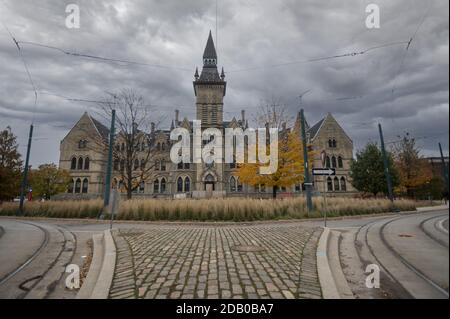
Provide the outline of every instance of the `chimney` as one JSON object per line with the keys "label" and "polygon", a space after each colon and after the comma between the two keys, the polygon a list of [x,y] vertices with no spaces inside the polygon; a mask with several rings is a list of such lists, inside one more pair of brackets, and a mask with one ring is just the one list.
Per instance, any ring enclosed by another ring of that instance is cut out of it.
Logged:
{"label": "chimney", "polygon": [[179,110],[175,110],[175,126],[178,126],[179,120]]}
{"label": "chimney", "polygon": [[151,122],[151,133],[153,134],[155,130],[155,123],[153,122]]}
{"label": "chimney", "polygon": [[242,123],[245,123],[245,110],[241,110],[241,113]]}

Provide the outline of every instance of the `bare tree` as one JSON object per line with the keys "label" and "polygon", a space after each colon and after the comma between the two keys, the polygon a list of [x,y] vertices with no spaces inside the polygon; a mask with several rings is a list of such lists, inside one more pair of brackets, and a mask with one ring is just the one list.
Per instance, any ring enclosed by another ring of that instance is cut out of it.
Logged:
{"label": "bare tree", "polygon": [[159,121],[153,117],[156,112],[151,112],[151,106],[145,105],[144,98],[130,89],[125,89],[116,94],[111,93],[100,106],[105,116],[111,118],[113,109],[116,109],[116,131],[115,144],[113,150],[113,176],[117,176],[125,189],[127,194],[127,198],[131,200],[133,192],[139,189],[142,183],[146,183],[153,175],[157,164],[159,166],[158,157],[162,156],[161,151],[155,147],[152,142],[152,136]]}
{"label": "bare tree", "polygon": [[267,125],[272,128],[282,129],[284,125],[289,124],[292,120],[287,109],[287,106],[283,104],[279,98],[272,97],[272,98],[265,100],[261,102],[258,110],[255,117],[255,121],[258,125],[263,126]]}

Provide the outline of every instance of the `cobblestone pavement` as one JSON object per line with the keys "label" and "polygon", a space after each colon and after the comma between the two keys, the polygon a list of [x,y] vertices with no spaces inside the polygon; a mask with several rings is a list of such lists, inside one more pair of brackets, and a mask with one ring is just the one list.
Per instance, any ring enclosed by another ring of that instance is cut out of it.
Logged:
{"label": "cobblestone pavement", "polygon": [[110,298],[180,298],[186,299],[199,298],[275,298],[321,298],[321,291],[317,275],[316,258],[316,248],[322,229],[289,224],[285,225],[267,225],[234,226],[189,226],[157,225],[147,230],[129,229],[114,230],[113,234],[117,249],[116,269],[110,293]]}

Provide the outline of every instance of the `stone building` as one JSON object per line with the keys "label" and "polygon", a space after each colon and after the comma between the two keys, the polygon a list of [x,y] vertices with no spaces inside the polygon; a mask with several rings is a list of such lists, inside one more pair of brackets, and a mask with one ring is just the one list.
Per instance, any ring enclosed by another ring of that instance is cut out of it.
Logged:
{"label": "stone building", "polygon": [[[176,197],[180,198],[189,197],[199,198],[208,197],[217,197],[248,196],[264,198],[272,197],[272,189],[268,187],[256,187],[244,185],[234,175],[237,164],[219,163],[208,164],[202,163],[172,163],[169,156],[172,143],[170,139],[170,130],[156,130],[153,126],[151,131],[146,133],[147,139],[147,146],[161,153],[151,178],[142,183],[135,191],[135,196],[143,196],[167,198]],[[106,166],[108,137],[109,129],[86,113],[85,113],[61,142],[60,151],[60,167],[69,171],[73,179],[68,191],[67,197],[95,197],[103,195]],[[353,153],[353,142],[330,113],[312,127],[306,126],[308,140],[314,151],[313,166],[318,167],[336,167],[337,175],[329,178],[314,177],[314,189],[321,192],[325,191],[333,195],[350,194],[354,191],[349,180],[348,172]],[[248,126],[244,110],[239,117],[226,122],[223,117],[224,101],[227,85],[223,68],[219,74],[217,63],[217,55],[211,33],[210,32],[203,56],[203,67],[200,73],[197,68],[194,77],[193,87],[196,100],[196,119],[202,121],[202,129],[213,127],[219,129],[224,133],[225,128],[241,128],[245,130]],[[182,126],[192,133],[194,123],[186,118],[181,119],[177,109],[170,129]],[[301,195],[304,189],[303,185],[292,185],[292,187],[279,189],[280,196],[292,196]],[[122,182],[117,171],[121,163],[115,163],[113,173],[113,186],[123,190]],[[300,122],[298,118],[293,128],[300,134]]]}

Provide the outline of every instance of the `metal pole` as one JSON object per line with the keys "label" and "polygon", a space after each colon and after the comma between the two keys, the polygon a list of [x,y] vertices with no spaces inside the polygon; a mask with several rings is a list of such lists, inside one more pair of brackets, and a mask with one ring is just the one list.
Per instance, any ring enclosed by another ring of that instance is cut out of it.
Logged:
{"label": "metal pole", "polygon": [[21,215],[24,215],[23,207],[24,205],[24,201],[25,187],[27,186],[29,161],[31,145],[32,141],[33,131],[33,124],[31,124],[30,127],[28,143],[27,150],[26,159],[23,178],[21,186],[20,199],[19,211]]}
{"label": "metal pole", "polygon": [[308,216],[311,211],[312,211],[313,207],[312,203],[311,186],[310,176],[309,171],[308,154],[305,125],[304,110],[302,109],[300,110],[301,124],[301,131],[303,148],[304,164],[305,185],[307,204]]}
{"label": "metal pole", "polygon": [[108,158],[106,176],[105,184],[104,203],[104,207],[107,207],[109,204],[110,195],[111,187],[112,162],[113,152],[114,143],[115,127],[115,117],[116,111],[112,110],[111,128],[110,129],[109,143]]}
{"label": "metal pole", "polygon": [[390,176],[388,161],[385,148],[383,133],[382,129],[381,124],[378,124],[380,137],[381,145],[381,149],[384,165],[384,169],[387,182],[388,194],[389,199],[390,199],[392,203],[394,200],[392,186],[391,174]]}
{"label": "metal pole", "polygon": [[448,167],[446,163],[445,164],[445,159],[444,157],[442,148],[441,143],[439,143],[439,147],[440,151],[441,160],[443,168],[442,167],[443,173],[443,174],[445,185],[445,191],[448,192],[449,184]]}

